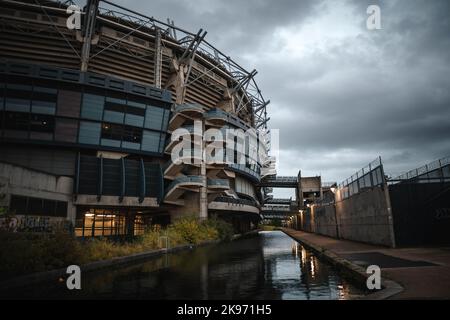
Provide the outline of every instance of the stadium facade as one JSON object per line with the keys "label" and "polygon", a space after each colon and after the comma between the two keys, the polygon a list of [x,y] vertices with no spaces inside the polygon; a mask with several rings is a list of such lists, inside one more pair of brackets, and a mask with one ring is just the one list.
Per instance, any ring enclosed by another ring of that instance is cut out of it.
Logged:
{"label": "stadium facade", "polygon": [[[258,140],[267,127],[267,104],[254,79],[256,71],[248,72],[205,40],[206,31],[192,33],[177,27],[170,21],[165,23],[106,1],[89,0],[80,12],[69,2],[0,0],[0,13],[0,205],[15,217],[13,228],[43,231],[72,225],[77,237],[140,235],[148,225],[165,225],[182,215],[194,215],[205,218],[215,215],[233,223],[237,231],[247,231],[258,224],[265,191],[259,185],[264,175],[273,173],[270,161],[253,158],[247,154],[238,161],[206,162],[204,132],[210,129],[253,131]],[[192,139],[192,152],[177,154],[190,161],[173,161],[174,148],[178,145],[172,135],[181,129]],[[257,144],[257,154],[267,154],[268,147],[265,142]],[[235,160],[240,154],[236,149],[231,149]]]}

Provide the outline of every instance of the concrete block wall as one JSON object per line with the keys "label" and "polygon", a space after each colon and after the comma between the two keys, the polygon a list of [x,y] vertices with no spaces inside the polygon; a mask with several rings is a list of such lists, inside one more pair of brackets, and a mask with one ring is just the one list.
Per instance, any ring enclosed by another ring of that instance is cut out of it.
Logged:
{"label": "concrete block wall", "polygon": [[337,238],[338,237],[336,217],[336,213],[334,205],[328,205],[326,206],[314,206],[311,211],[313,216],[315,232],[319,234],[324,235],[331,237]]}
{"label": "concrete block wall", "polygon": [[68,206],[67,219],[75,223],[76,211],[73,201],[72,193],[73,189],[73,179],[69,177],[57,176],[39,172],[10,164],[0,162],[0,184],[6,196],[4,206],[9,205],[9,199],[11,194],[15,195],[33,197],[68,202]]}
{"label": "concrete block wall", "polygon": [[388,209],[388,202],[383,187],[374,187],[363,191],[344,200],[337,201],[335,205],[315,206],[307,210],[302,214],[300,226],[302,230],[332,237],[387,246],[394,246],[394,237],[391,218]]}
{"label": "concrete block wall", "polygon": [[388,202],[384,191],[382,187],[375,187],[363,191],[344,200],[336,202],[336,210],[338,222],[340,238],[344,239],[364,242],[381,245],[392,246],[394,242],[392,231],[392,226],[388,208]]}

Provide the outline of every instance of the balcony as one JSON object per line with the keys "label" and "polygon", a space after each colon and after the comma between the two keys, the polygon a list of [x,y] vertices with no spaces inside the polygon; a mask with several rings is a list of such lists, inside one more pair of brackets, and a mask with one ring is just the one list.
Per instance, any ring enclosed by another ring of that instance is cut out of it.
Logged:
{"label": "balcony", "polygon": [[180,198],[185,192],[189,191],[194,192],[198,192],[200,188],[204,186],[204,181],[203,177],[199,176],[182,176],[174,179],[165,190],[165,197],[164,202],[171,204],[182,205],[184,204],[182,200],[180,202]]}
{"label": "balcony", "polygon": [[260,212],[258,205],[255,201],[244,199],[237,199],[229,197],[218,197],[208,205],[208,209],[212,210],[225,211],[243,212],[250,213],[259,214]]}
{"label": "balcony", "polygon": [[194,149],[188,149],[181,151],[174,163],[171,159],[163,169],[164,171],[164,179],[174,180],[177,175],[187,166],[191,166],[198,167],[202,164],[202,155],[200,150]]}
{"label": "balcony", "polygon": [[231,189],[230,188],[229,180],[225,179],[209,179],[208,177],[207,182],[207,183],[209,191],[218,192],[216,191],[221,192],[227,190]]}
{"label": "balcony", "polygon": [[241,174],[242,174],[253,180],[255,180],[258,182],[260,182],[261,178],[260,174],[246,167],[245,165],[241,164],[229,164],[229,169]]}
{"label": "balcony", "polygon": [[219,109],[213,109],[204,114],[205,121],[206,119],[206,124],[216,126],[224,126],[228,121],[228,114],[225,112]]}
{"label": "balcony", "polygon": [[179,137],[179,140],[172,140],[174,133],[167,139],[165,151],[166,154],[170,154],[172,150],[180,141],[182,137],[190,135],[191,137],[191,141],[197,144],[197,142],[202,143],[203,136],[201,128],[196,130],[196,129],[194,125],[187,125],[176,129],[184,129],[182,133],[181,130],[177,133]]}
{"label": "balcony", "polygon": [[188,103],[190,104],[185,104],[177,105],[174,110],[171,118],[169,124],[169,130],[172,131],[180,127],[188,120],[193,120],[202,119],[203,115],[205,111],[204,107],[198,104],[194,104]]}

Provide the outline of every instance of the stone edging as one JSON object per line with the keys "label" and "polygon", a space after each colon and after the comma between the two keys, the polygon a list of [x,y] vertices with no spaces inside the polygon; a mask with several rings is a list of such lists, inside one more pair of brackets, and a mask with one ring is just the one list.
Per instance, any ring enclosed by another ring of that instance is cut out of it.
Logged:
{"label": "stone edging", "polygon": [[[296,238],[284,229],[279,229],[293,239],[318,254],[324,259],[339,269],[343,273],[359,282],[365,284],[368,277],[364,268],[355,264],[348,260],[340,257],[332,251],[311,243],[306,240]],[[401,285],[394,281],[382,277],[381,283],[382,289],[358,299],[359,300],[383,300],[391,297],[403,291],[404,289]]]}
{"label": "stone edging", "polygon": [[[161,249],[138,253],[126,256],[112,258],[112,259],[91,262],[84,265],[80,266],[82,272],[89,272],[96,271],[101,269],[123,265],[130,263],[137,262],[160,256],[167,253],[172,253],[189,249],[191,249],[213,244],[217,244],[221,241],[209,241],[196,245],[182,245],[167,249]],[[49,282],[62,277],[62,278],[67,277],[66,268],[46,271],[25,275],[0,282],[0,288],[4,291],[8,289],[23,287],[43,282]]]}

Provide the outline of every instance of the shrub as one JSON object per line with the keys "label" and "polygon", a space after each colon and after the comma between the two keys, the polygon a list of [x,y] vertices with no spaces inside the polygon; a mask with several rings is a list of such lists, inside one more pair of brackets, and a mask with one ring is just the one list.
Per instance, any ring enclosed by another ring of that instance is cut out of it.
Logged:
{"label": "shrub", "polygon": [[203,241],[214,240],[219,239],[219,234],[218,230],[217,230],[206,223],[201,222],[198,218],[190,216],[191,217],[186,217],[180,218],[173,223],[169,228],[172,235],[176,234],[190,244],[197,244]]}
{"label": "shrub", "polygon": [[234,234],[234,229],[232,225],[223,220],[216,217],[212,217],[204,222],[206,224],[210,227],[216,230],[217,230],[219,240],[224,241],[231,241],[232,238]]}
{"label": "shrub", "polygon": [[149,229],[141,236],[134,241],[121,243],[104,238],[89,239],[81,241],[66,233],[47,234],[29,233],[14,233],[6,231],[0,231],[0,277],[3,278],[65,267],[73,264],[80,265],[91,262],[108,259],[166,247],[161,237],[169,237],[169,247],[187,244],[198,244],[205,241],[218,240],[226,241],[231,239],[233,235],[233,226],[217,218],[202,221],[195,217],[184,217],[177,220],[165,230],[157,226]]}

